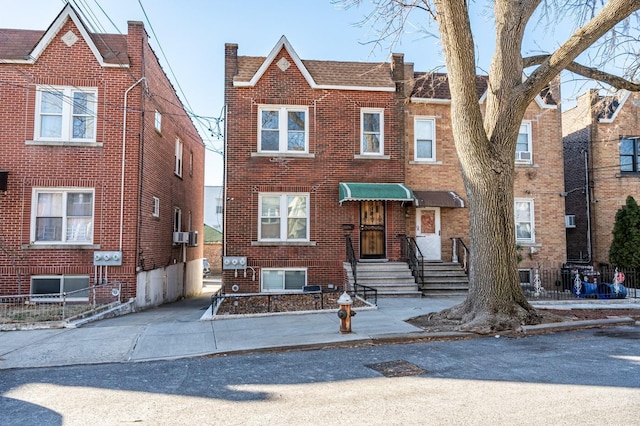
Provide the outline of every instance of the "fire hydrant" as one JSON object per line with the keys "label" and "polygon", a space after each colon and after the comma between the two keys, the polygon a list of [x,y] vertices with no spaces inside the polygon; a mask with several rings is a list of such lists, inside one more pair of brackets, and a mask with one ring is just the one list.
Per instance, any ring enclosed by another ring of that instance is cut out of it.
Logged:
{"label": "fire hydrant", "polygon": [[336,302],[340,305],[340,309],[338,311],[338,316],[340,319],[340,333],[351,333],[351,317],[357,313],[351,310],[351,306],[353,302],[350,296],[345,291],[339,298]]}

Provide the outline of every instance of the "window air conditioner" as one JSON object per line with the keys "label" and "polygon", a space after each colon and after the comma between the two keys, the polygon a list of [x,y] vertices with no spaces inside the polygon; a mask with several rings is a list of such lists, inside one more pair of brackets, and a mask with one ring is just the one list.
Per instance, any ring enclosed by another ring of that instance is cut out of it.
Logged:
{"label": "window air conditioner", "polygon": [[531,160],[531,152],[527,151],[518,151],[516,152],[516,156],[515,158],[516,162],[524,162],[529,163]]}
{"label": "window air conditioner", "polygon": [[188,232],[188,246],[197,246],[198,244],[198,231],[192,231]]}
{"label": "window air conditioner", "polygon": [[173,232],[173,243],[177,244],[188,243],[189,237],[189,233],[187,232]]}

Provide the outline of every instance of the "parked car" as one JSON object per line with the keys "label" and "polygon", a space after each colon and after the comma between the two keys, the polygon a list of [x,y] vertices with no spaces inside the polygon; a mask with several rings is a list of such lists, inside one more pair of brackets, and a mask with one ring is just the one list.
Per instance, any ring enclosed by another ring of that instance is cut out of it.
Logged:
{"label": "parked car", "polygon": [[205,278],[209,277],[211,273],[210,266],[210,265],[207,259],[205,258],[203,258],[203,278]]}

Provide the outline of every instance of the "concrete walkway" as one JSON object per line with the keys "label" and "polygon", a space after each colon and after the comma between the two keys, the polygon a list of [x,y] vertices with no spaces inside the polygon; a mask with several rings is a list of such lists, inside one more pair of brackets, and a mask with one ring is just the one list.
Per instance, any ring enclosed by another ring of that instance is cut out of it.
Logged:
{"label": "concrete walkway", "polygon": [[[447,308],[463,301],[465,297],[421,298],[379,298],[377,309],[361,309],[352,319],[352,333],[339,333],[339,319],[335,312],[292,313],[261,317],[243,317],[229,316],[212,319],[210,312],[210,294],[217,289],[215,282],[208,282],[204,289],[203,295],[140,312],[87,324],[76,328],[0,332],[0,369],[42,367],[84,364],[131,362],[168,359],[271,349],[318,348],[328,346],[376,343],[444,337],[425,334],[423,330],[406,323],[407,319]],[[625,300],[620,303],[606,304],[607,308],[640,308],[640,300]],[[565,305],[581,308],[583,304]],[[446,337],[458,337],[457,332]]]}

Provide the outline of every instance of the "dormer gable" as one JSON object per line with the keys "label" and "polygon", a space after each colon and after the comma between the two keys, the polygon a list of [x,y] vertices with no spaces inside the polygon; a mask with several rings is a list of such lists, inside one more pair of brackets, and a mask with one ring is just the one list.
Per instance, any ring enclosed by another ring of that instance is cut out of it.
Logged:
{"label": "dormer gable", "polygon": [[[60,36],[67,45],[72,45],[80,39],[73,33],[60,34],[61,30],[68,20],[72,21],[82,38],[93,54],[99,64],[104,67],[128,67],[128,58],[126,54],[126,40],[125,36],[109,34],[90,34],[86,27],[71,4],[67,4],[48,28],[39,38],[34,47],[33,42],[39,32],[23,30],[3,30],[9,38],[8,46],[0,50],[0,56],[8,56],[1,59],[6,63],[34,64],[55,38]],[[117,50],[112,46],[118,46]]]}
{"label": "dormer gable", "polygon": [[611,96],[603,96],[599,97],[597,108],[598,108],[597,117],[599,123],[607,124],[608,123],[613,123],[631,95],[631,92],[625,90],[617,95]]}
{"label": "dormer gable", "polygon": [[[451,104],[451,95],[448,80],[448,74],[431,72],[414,72],[414,85],[411,97],[411,102],[418,103],[426,103]],[[557,109],[557,102],[553,97],[551,89],[547,86],[535,97],[535,101],[539,108],[546,109]],[[488,76],[484,75],[476,75],[476,90],[479,104],[483,104],[486,100],[488,87]]]}
{"label": "dormer gable", "polygon": [[[254,87],[261,79],[269,67],[274,64],[284,71],[291,66],[296,67],[312,89],[324,89],[395,92],[396,88],[395,83],[392,78],[391,63],[385,63],[345,62],[341,61],[301,60],[285,36],[283,35],[267,57],[238,57],[238,68],[233,80],[234,87]],[[292,64],[280,55],[283,48],[294,63]]]}

